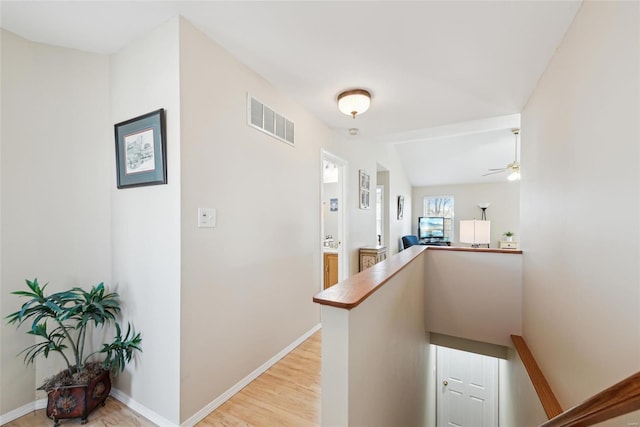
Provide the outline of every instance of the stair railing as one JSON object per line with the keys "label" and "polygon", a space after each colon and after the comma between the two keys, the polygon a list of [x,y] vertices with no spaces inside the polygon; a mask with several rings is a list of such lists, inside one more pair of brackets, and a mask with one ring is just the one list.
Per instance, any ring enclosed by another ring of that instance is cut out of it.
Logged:
{"label": "stair railing", "polygon": [[511,338],[526,369],[547,416],[549,420],[538,427],[584,427],[593,425],[640,409],[640,372],[636,373],[587,399],[583,402],[565,411],[561,407],[522,336],[511,335]]}

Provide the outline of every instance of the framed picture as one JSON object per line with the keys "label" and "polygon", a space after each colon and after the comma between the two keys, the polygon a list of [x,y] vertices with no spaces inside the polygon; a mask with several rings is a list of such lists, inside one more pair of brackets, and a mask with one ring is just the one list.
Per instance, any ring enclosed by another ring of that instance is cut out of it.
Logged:
{"label": "framed picture", "polygon": [[337,212],[338,210],[338,198],[330,198],[330,211],[333,212]]}
{"label": "framed picture", "polygon": [[119,189],[132,187],[165,184],[167,183],[165,120],[165,112],[163,108],[114,125],[115,133],[116,162],[117,176],[117,185]]}
{"label": "framed picture", "polygon": [[397,210],[397,219],[399,220],[403,219],[404,203],[404,196],[400,195],[399,197],[398,195]]}
{"label": "framed picture", "polygon": [[370,209],[370,178],[368,174],[363,170],[359,170],[359,207],[362,209]]}

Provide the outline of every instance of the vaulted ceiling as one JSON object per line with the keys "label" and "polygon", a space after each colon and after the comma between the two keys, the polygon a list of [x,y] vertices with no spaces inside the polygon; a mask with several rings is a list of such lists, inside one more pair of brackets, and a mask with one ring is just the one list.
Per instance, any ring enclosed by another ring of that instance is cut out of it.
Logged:
{"label": "vaulted ceiling", "polygon": [[[314,114],[346,139],[355,138],[396,143],[413,185],[460,182],[485,182],[505,178],[500,176],[480,177],[482,170],[504,166],[513,159],[513,115],[520,112],[581,5],[581,1],[334,1],[253,2],[237,1],[4,1],[0,3],[0,22],[2,27],[30,40],[99,53],[113,53],[177,14],[181,15],[278,88]],[[362,87],[372,92],[372,105],[368,112],[354,119],[340,113],[336,106],[336,97],[343,89]],[[360,129],[357,137],[349,136],[347,130],[354,127]],[[437,183],[428,173],[437,171]],[[485,121],[491,125],[470,126]]]}

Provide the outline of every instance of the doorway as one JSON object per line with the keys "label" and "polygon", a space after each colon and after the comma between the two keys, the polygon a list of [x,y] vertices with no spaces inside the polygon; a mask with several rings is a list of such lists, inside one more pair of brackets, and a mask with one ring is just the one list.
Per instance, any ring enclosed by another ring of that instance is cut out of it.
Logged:
{"label": "doorway", "polygon": [[346,219],[345,182],[347,163],[343,159],[323,150],[321,156],[322,171],[321,182],[321,270],[322,274],[321,281],[323,290],[348,277],[348,264],[345,254]]}
{"label": "doorway", "polygon": [[389,251],[390,221],[391,216],[390,203],[391,199],[389,194],[390,188],[390,173],[384,166],[378,163],[376,166],[377,170],[376,180],[377,184],[376,193],[376,240],[378,245],[387,246]]}
{"label": "doorway", "polygon": [[384,185],[377,185],[376,190],[376,229],[377,245],[384,245],[385,239],[384,225],[385,221],[384,210]]}
{"label": "doorway", "polygon": [[498,427],[498,380],[499,372],[498,359],[492,357],[444,347],[438,345],[436,358],[437,370],[436,386],[437,390],[437,427],[444,427],[457,426],[462,427]]}

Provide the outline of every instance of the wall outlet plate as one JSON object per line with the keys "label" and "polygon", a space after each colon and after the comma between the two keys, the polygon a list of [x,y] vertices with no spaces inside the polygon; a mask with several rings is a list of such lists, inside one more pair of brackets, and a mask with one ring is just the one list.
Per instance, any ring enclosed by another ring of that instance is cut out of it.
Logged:
{"label": "wall outlet plate", "polygon": [[197,224],[198,228],[214,228],[216,225],[216,210],[213,208],[198,208],[198,215]]}

